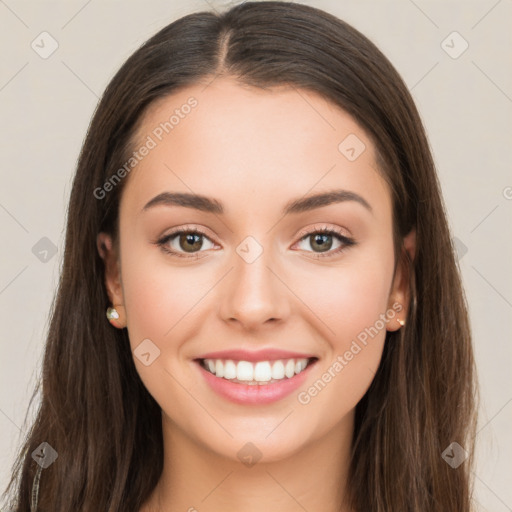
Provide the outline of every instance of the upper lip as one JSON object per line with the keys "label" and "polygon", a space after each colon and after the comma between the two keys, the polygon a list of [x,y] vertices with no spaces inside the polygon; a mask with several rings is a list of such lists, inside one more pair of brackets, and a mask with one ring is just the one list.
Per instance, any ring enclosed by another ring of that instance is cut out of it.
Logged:
{"label": "upper lip", "polygon": [[237,349],[211,352],[201,355],[195,359],[208,359],[239,360],[252,362],[285,359],[292,359],[317,358],[312,354],[307,354],[277,349],[270,348],[257,351],[249,351],[242,349]]}

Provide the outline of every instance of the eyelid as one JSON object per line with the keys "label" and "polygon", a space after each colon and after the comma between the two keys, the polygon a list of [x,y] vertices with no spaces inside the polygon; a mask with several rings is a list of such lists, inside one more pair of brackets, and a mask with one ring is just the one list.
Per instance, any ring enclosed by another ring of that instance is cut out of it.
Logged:
{"label": "eyelid", "polygon": [[213,238],[214,238],[205,228],[194,225],[184,225],[174,228],[166,234],[158,238],[160,240],[171,237],[174,235],[185,233],[195,233],[200,234],[209,239],[212,243],[216,243]]}
{"label": "eyelid", "polygon": [[334,226],[330,226],[326,224],[319,223],[302,229],[297,233],[296,237],[301,240],[305,237],[309,235],[314,234],[318,232],[333,232],[342,237],[348,239],[352,238],[349,233],[343,233],[341,228]]}

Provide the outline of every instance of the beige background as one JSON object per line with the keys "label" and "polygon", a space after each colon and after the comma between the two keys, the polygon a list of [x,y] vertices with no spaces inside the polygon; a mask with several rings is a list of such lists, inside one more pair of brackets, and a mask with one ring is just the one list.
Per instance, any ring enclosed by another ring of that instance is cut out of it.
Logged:
{"label": "beige background", "polygon": [[[412,91],[427,129],[438,168],[453,233],[458,240],[460,263],[469,302],[483,402],[477,441],[479,445],[476,475],[476,496],[481,511],[512,512],[512,387],[511,383],[512,283],[512,208],[511,137],[512,133],[511,0],[447,1],[417,0],[379,1],[356,1],[312,0],[304,2],[324,9],[349,22],[375,42],[394,64]],[[0,0],[0,65],[1,151],[0,224],[1,228],[0,307],[2,335],[0,349],[0,483],[3,492],[16,447],[27,426],[24,422],[28,401],[39,371],[49,310],[57,282],[62,253],[66,205],[80,145],[99,96],[121,63],[147,38],[170,21],[197,10],[220,9],[233,3],[210,0],[124,1],[100,0],[40,1]],[[40,53],[52,49],[50,36],[38,36],[45,30],[59,45],[53,54],[43,59],[31,46],[32,41]],[[466,42],[470,46],[458,57]]]}

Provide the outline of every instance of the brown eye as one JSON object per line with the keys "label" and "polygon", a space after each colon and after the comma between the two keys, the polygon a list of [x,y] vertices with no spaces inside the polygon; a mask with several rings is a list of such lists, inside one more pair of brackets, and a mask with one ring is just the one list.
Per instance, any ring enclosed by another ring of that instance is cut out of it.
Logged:
{"label": "brown eye", "polygon": [[193,252],[197,250],[200,250],[203,244],[202,238],[202,234],[190,233],[186,233],[184,234],[180,234],[178,239],[178,243],[179,247],[183,249],[187,252]]}
{"label": "brown eye", "polygon": [[[325,228],[319,229],[306,234],[301,239],[299,243],[308,242],[312,250],[312,251],[305,250],[308,252],[312,252],[315,258],[329,257],[337,255],[356,243],[354,239],[345,236],[331,229]],[[333,248],[333,244],[339,244]]]}
{"label": "brown eye", "polygon": [[333,235],[322,233],[316,233],[318,234],[309,235],[311,247],[315,249],[316,247],[321,252],[330,250],[333,244]]}
{"label": "brown eye", "polygon": [[199,257],[199,253],[204,252],[200,249],[209,249],[214,247],[214,243],[203,233],[196,229],[182,229],[169,234],[158,240],[157,244],[166,252],[174,256],[183,257],[187,258],[187,254],[191,256]]}

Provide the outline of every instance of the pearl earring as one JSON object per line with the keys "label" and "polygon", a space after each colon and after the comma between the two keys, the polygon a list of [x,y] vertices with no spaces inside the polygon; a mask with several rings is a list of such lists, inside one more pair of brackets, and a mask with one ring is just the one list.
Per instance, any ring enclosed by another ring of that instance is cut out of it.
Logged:
{"label": "pearl earring", "polygon": [[106,312],[106,316],[109,321],[116,320],[114,319],[119,319],[119,314],[117,310],[113,307],[109,307]]}
{"label": "pearl earring", "polygon": [[397,322],[403,327],[405,325],[405,321],[401,319],[397,319]]}

